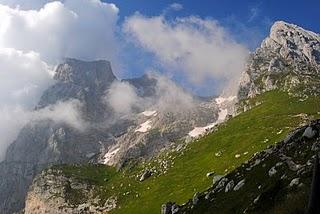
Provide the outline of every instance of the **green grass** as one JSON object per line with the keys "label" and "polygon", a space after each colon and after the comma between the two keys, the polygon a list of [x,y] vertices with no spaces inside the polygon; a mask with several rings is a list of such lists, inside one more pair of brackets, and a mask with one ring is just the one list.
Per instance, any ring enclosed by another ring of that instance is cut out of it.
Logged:
{"label": "green grass", "polygon": [[[273,144],[284,138],[289,132],[300,125],[304,120],[301,113],[307,114],[309,118],[318,118],[320,109],[320,97],[310,97],[306,100],[302,102],[297,98],[291,97],[284,92],[272,91],[250,100],[250,104],[261,103],[250,110],[239,115],[220,125],[217,131],[189,144],[187,148],[181,152],[163,153],[158,157],[151,161],[117,173],[112,168],[104,166],[96,166],[74,167],[65,171],[72,175],[93,182],[100,187],[99,194],[101,198],[106,198],[114,195],[118,195],[118,208],[111,212],[116,214],[129,213],[159,213],[162,204],[169,201],[173,201],[181,204],[185,202],[193,196],[195,192],[201,192],[212,185],[212,178],[207,178],[206,173],[213,171],[217,174],[224,174],[231,171],[248,159],[255,153],[265,149],[268,145]],[[161,159],[171,156],[170,163],[171,167],[167,170],[165,174],[157,174],[142,182],[137,181],[137,176],[142,170],[145,167],[159,166],[157,159]],[[222,155],[218,158],[214,154],[222,150]],[[235,158],[235,154],[241,154],[241,158]],[[249,154],[244,155],[245,151]]]}

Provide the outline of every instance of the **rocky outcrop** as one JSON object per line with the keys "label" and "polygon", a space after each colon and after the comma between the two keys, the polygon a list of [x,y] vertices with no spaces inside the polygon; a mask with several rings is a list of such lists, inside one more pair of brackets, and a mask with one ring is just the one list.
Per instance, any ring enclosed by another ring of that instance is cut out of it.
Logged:
{"label": "rocky outcrop", "polygon": [[279,21],[274,23],[270,31],[270,35],[263,41],[261,45],[251,56],[240,81],[240,88],[237,96],[241,99],[254,96],[265,91],[276,89],[285,90],[298,95],[320,94],[318,86],[320,81],[318,75],[320,71],[320,35],[304,29],[298,26],[281,21]]}
{"label": "rocky outcrop", "polygon": [[80,181],[64,175],[61,170],[52,168],[44,171],[35,178],[31,186],[26,199],[25,214],[42,214],[47,213],[58,214],[72,214],[85,213],[83,214],[105,213],[115,208],[117,203],[117,198],[112,196],[104,200],[97,197],[95,191],[99,187],[89,183]]}
{"label": "rocky outcrop", "polygon": [[[318,154],[320,142],[319,138],[320,124],[320,120],[316,120],[307,125],[295,130],[282,141],[274,145],[270,146],[266,150],[256,154],[249,160],[219,180],[214,182],[212,187],[202,193],[197,194],[197,203],[194,203],[195,199],[191,199],[185,204],[179,207],[179,213],[233,213],[234,211],[242,213],[258,213],[263,210],[266,213],[276,213],[280,212],[291,213],[303,213],[307,208],[311,184],[313,165]],[[306,132],[312,132],[314,135],[305,135]]]}

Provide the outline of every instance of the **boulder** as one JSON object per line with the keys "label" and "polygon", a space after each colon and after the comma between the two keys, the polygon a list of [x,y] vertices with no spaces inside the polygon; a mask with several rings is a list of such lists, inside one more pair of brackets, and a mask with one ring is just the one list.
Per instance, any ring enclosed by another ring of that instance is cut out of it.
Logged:
{"label": "boulder", "polygon": [[291,187],[299,184],[299,178],[296,178],[292,179],[292,180],[289,185]]}
{"label": "boulder", "polygon": [[215,172],[209,172],[205,175],[208,177],[209,177],[213,176]]}
{"label": "boulder", "polygon": [[244,186],[245,182],[245,179],[244,179],[240,181],[239,181],[236,186],[235,186],[233,190],[236,191],[237,191]]}
{"label": "boulder", "polygon": [[162,205],[161,208],[161,214],[170,214],[173,212],[171,210],[174,203],[170,202],[166,202],[168,203]]}
{"label": "boulder", "polygon": [[151,177],[152,173],[150,170],[145,170],[141,176],[139,180],[141,182],[145,180],[150,177]]}
{"label": "boulder", "polygon": [[270,177],[277,173],[277,169],[276,171],[275,167],[272,167],[268,172],[268,173]]}
{"label": "boulder", "polygon": [[229,192],[234,186],[234,181],[232,180],[230,181],[229,181],[225,188],[225,192]]}
{"label": "boulder", "polygon": [[317,133],[316,129],[315,131],[311,126],[308,126],[305,130],[302,136],[303,137],[308,138],[306,139],[311,139],[315,137]]}

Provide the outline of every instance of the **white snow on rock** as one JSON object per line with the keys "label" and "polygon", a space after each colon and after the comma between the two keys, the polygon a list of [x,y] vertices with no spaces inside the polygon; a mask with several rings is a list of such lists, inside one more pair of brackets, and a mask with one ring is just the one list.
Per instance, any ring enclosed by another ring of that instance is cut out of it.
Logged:
{"label": "white snow on rock", "polygon": [[219,123],[224,121],[228,113],[228,110],[227,109],[223,109],[219,111],[218,118],[217,122]]}
{"label": "white snow on rock", "polygon": [[204,127],[196,127],[192,130],[189,132],[189,136],[193,137],[197,137],[201,135],[216,125],[216,123],[212,123]]}
{"label": "white snow on rock", "polygon": [[156,116],[157,115],[157,111],[146,111],[142,112],[143,115],[148,117],[152,116]]}
{"label": "white snow on rock", "polygon": [[219,112],[217,121],[213,123],[211,123],[204,127],[196,127],[188,133],[188,135],[195,138],[198,137],[206,132],[212,128],[216,125],[224,121],[228,113],[228,111],[227,109],[223,109]]}
{"label": "white snow on rock", "polygon": [[136,129],[135,132],[140,132],[144,133],[148,131],[150,128],[151,130],[152,125],[151,127],[151,120],[147,120],[147,121],[141,124],[140,127],[141,128]]}
{"label": "white snow on rock", "polygon": [[222,105],[221,104],[226,102],[230,102],[236,99],[236,96],[231,96],[229,97],[219,97],[215,99],[215,100],[218,105]]}
{"label": "white snow on rock", "polygon": [[112,166],[110,165],[112,165],[111,161],[114,156],[116,155],[120,148],[112,148],[104,155],[103,162],[104,164]]}

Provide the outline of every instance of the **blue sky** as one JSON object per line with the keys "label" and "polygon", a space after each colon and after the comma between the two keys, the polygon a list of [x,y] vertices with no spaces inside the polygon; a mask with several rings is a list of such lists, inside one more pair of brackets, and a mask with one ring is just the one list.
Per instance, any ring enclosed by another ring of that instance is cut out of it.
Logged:
{"label": "blue sky", "polygon": [[120,15],[121,19],[132,14],[136,11],[138,11],[145,15],[150,16],[158,15],[169,5],[173,3],[178,3],[183,5],[183,10],[170,15],[179,16],[197,15],[203,18],[207,17],[211,17],[225,23],[232,19],[247,25],[247,26],[260,28],[265,35],[267,32],[265,25],[276,20],[282,20],[299,25],[312,31],[320,32],[320,0],[272,0],[258,1],[232,0],[203,0],[199,1],[191,0],[177,1],[165,0],[158,1],[144,0],[114,0],[112,1],[108,1],[116,4],[120,9]]}
{"label": "blue sky", "polygon": [[[308,0],[304,1],[294,0],[285,0],[281,1],[277,0],[260,1],[212,0],[204,0],[198,1],[192,0],[176,1],[164,0],[159,1],[141,0],[115,0],[107,2],[116,4],[120,10],[119,15],[119,25],[120,25],[137,11],[144,16],[149,17],[157,16],[165,14],[166,20],[174,20],[175,18],[188,17],[192,15],[198,16],[202,19],[213,19],[219,22],[220,25],[229,32],[233,39],[247,47],[250,51],[254,51],[268,34],[271,26],[274,21],[283,20],[287,22],[296,24],[311,31],[320,32],[320,0]],[[129,45],[127,48],[127,55],[123,57],[125,62],[127,71],[125,75],[128,78],[142,75],[148,67],[155,67],[153,61],[153,55],[143,50],[139,51],[134,47]],[[173,78],[196,93],[208,95],[214,90],[212,85],[217,85],[217,82],[213,80],[208,80],[204,87],[194,86],[190,85],[188,81],[180,75],[174,75]],[[182,5],[183,9],[177,10],[168,9],[170,4],[177,3]],[[132,56],[135,56],[135,60],[132,60]]]}

